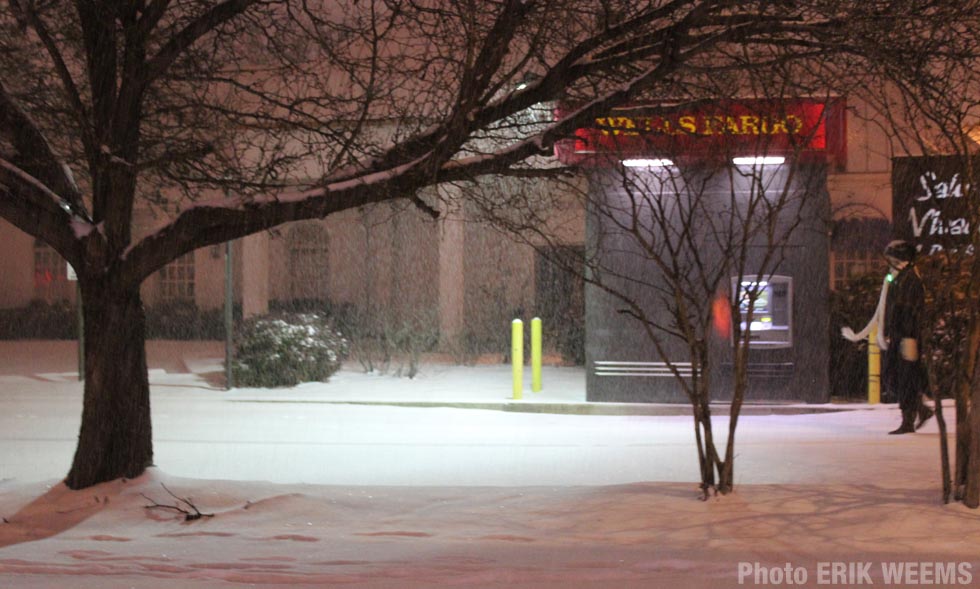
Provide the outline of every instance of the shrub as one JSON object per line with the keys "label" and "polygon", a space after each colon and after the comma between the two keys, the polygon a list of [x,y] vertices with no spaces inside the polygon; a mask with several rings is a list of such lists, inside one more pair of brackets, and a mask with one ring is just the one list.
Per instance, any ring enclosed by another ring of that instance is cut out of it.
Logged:
{"label": "shrub", "polygon": [[77,339],[78,329],[77,309],[66,301],[60,301],[49,303],[42,300],[32,300],[29,304],[22,308],[0,310],[0,339],[41,339]]}
{"label": "shrub", "polygon": [[[221,340],[225,338],[224,307],[204,310],[199,309],[193,301],[174,300],[156,304],[146,309],[146,327],[148,339],[193,340]],[[233,316],[236,322],[242,318],[241,305],[237,303],[233,307]]]}
{"label": "shrub", "polygon": [[146,323],[147,339],[165,339],[180,340],[197,339],[200,314],[199,310],[193,301],[174,300],[162,302],[146,308]]}
{"label": "shrub", "polygon": [[[868,368],[867,363],[868,341],[853,343],[841,337],[841,328],[846,325],[857,331],[866,325],[874,313],[879,299],[883,275],[869,274],[848,280],[842,288],[831,293],[830,316],[830,373],[831,395],[835,397],[862,399],[867,397]],[[887,403],[892,399],[882,398]]]}
{"label": "shrub", "polygon": [[439,344],[438,314],[434,311],[416,311],[413,315],[402,317],[392,317],[390,313],[379,310],[361,310],[351,308],[337,320],[342,323],[342,331],[350,337],[352,354],[366,372],[391,373],[397,376],[405,375],[411,379],[419,373],[422,354],[433,351]]}
{"label": "shrub", "polygon": [[968,260],[947,257],[943,255],[935,255],[925,258],[917,263],[921,273],[926,292],[925,335],[924,354],[930,373],[931,383],[942,397],[953,397],[957,373],[962,365],[961,360],[968,344],[969,319],[971,303],[968,296],[970,277]]}
{"label": "shrub", "polygon": [[236,335],[236,349],[233,371],[236,384],[240,386],[265,387],[277,387],[292,386],[302,382],[324,381],[337,371],[349,350],[348,342],[325,316],[315,313],[290,313],[264,316],[247,320]]}

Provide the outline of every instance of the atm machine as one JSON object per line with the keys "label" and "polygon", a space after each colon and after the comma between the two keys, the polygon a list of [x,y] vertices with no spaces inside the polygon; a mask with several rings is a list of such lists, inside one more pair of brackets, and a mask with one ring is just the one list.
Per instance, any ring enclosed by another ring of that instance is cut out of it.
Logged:
{"label": "atm machine", "polygon": [[[829,208],[824,165],[800,165],[796,181],[810,183],[800,188],[815,191],[808,199],[802,225],[796,228],[780,254],[781,260],[771,275],[732,276],[728,285],[738,317],[730,318],[749,331],[747,401],[829,403],[829,237],[826,225]],[[623,310],[622,301],[593,285],[586,284],[586,341],[587,397],[589,401],[683,403],[688,401],[678,379],[691,377],[690,353],[685,343],[670,337],[661,338],[662,347],[658,352],[642,324]],[[709,349],[712,399],[723,400],[731,397],[734,384],[734,340],[731,335],[711,339]],[[587,247],[623,252],[633,247],[627,239],[615,240],[601,215],[591,214],[587,218]],[[656,283],[656,270],[640,264],[619,270],[641,278],[636,282]],[[599,192],[594,198],[621,198],[613,185],[597,181],[591,189],[601,191],[612,185],[607,194]],[[763,266],[761,250],[749,248],[746,270]],[[731,192],[718,187],[717,198],[728,198]],[[645,296],[641,290],[629,291],[639,300]],[[651,302],[649,312],[655,316],[660,311]],[[642,258],[642,252],[632,252],[633,258]],[[624,284],[626,291],[634,287]]]}

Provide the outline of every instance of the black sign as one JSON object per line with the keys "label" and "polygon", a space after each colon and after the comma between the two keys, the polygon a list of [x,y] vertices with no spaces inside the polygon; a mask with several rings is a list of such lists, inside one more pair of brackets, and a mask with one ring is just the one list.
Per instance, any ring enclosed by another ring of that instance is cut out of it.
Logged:
{"label": "black sign", "polygon": [[[970,202],[974,195],[975,190],[966,179],[971,162],[959,156],[894,157],[892,176],[893,204],[893,226],[897,237],[916,244],[921,254],[927,255],[946,250],[972,253]],[[980,160],[973,160],[972,169],[976,170]]]}

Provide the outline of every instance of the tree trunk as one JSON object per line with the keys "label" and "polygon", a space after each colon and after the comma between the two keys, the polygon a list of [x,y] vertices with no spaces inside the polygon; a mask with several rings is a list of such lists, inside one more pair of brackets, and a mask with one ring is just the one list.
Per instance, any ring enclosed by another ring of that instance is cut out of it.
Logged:
{"label": "tree trunk", "polygon": [[[943,392],[935,383],[935,373],[934,369],[929,369],[929,390],[933,393],[935,417],[939,431],[942,490],[943,502],[948,504],[953,496],[953,479],[951,471],[948,437],[948,431],[943,410]],[[931,357],[930,353],[926,357]]]}
{"label": "tree trunk", "polygon": [[953,480],[954,498],[959,501],[963,500],[967,482],[968,460],[970,453],[970,446],[972,437],[969,423],[970,419],[969,386],[957,383],[957,390],[955,403],[956,415],[955,450],[955,468]]}
{"label": "tree trunk", "polygon": [[714,488],[714,466],[710,449],[712,437],[710,417],[710,413],[706,416],[700,404],[695,404],[695,420],[694,422],[699,464],[701,475],[701,487],[706,496],[709,489]]}
{"label": "tree trunk", "polygon": [[967,360],[965,369],[968,376],[968,385],[961,387],[961,401],[957,408],[957,466],[964,471],[956,473],[963,479],[962,500],[968,506],[974,508],[980,507],[980,429],[980,412],[977,407],[980,402],[980,363],[977,358],[980,351],[980,319],[974,315],[971,318],[969,327]]}
{"label": "tree trunk", "polygon": [[735,437],[738,420],[748,384],[747,365],[747,351],[748,342],[741,342],[735,351],[734,364],[734,384],[733,397],[730,404],[728,436],[726,446],[725,459],[719,470],[718,490],[723,494],[731,493],[734,488],[734,457]]}
{"label": "tree trunk", "polygon": [[85,347],[85,380],[82,419],[78,443],[72,466],[65,482],[69,488],[79,489],[123,477],[137,477],[153,462],[149,390],[145,349],[145,318],[138,287],[125,289],[100,282],[82,285]]}
{"label": "tree trunk", "polygon": [[970,409],[970,417],[968,421],[972,434],[969,441],[969,455],[966,461],[968,469],[964,494],[964,504],[975,509],[980,507],[980,435],[975,435],[980,427],[980,413],[977,406],[980,401],[980,389],[974,387],[973,397]]}
{"label": "tree trunk", "polygon": [[[701,488],[706,498],[710,489],[714,489],[715,485],[714,467],[715,457],[711,417],[709,385],[702,372],[700,378],[695,378],[691,384],[693,391],[691,398],[699,463],[701,474]],[[698,372],[706,371],[707,363],[702,355],[699,365]]]}

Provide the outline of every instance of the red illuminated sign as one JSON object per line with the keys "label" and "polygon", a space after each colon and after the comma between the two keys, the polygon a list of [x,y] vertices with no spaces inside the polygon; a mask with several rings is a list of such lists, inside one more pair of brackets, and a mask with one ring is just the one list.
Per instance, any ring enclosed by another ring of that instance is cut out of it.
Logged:
{"label": "red illuminated sign", "polygon": [[560,143],[556,150],[558,157],[566,163],[600,165],[625,158],[652,157],[675,159],[699,159],[724,158],[741,155],[786,155],[800,157],[828,157],[840,166],[845,164],[844,101],[826,102],[804,99],[789,101],[744,101],[717,103],[699,108],[686,110],[667,107],[633,107],[617,109],[607,116],[596,118],[593,126],[576,130],[575,138]]}

